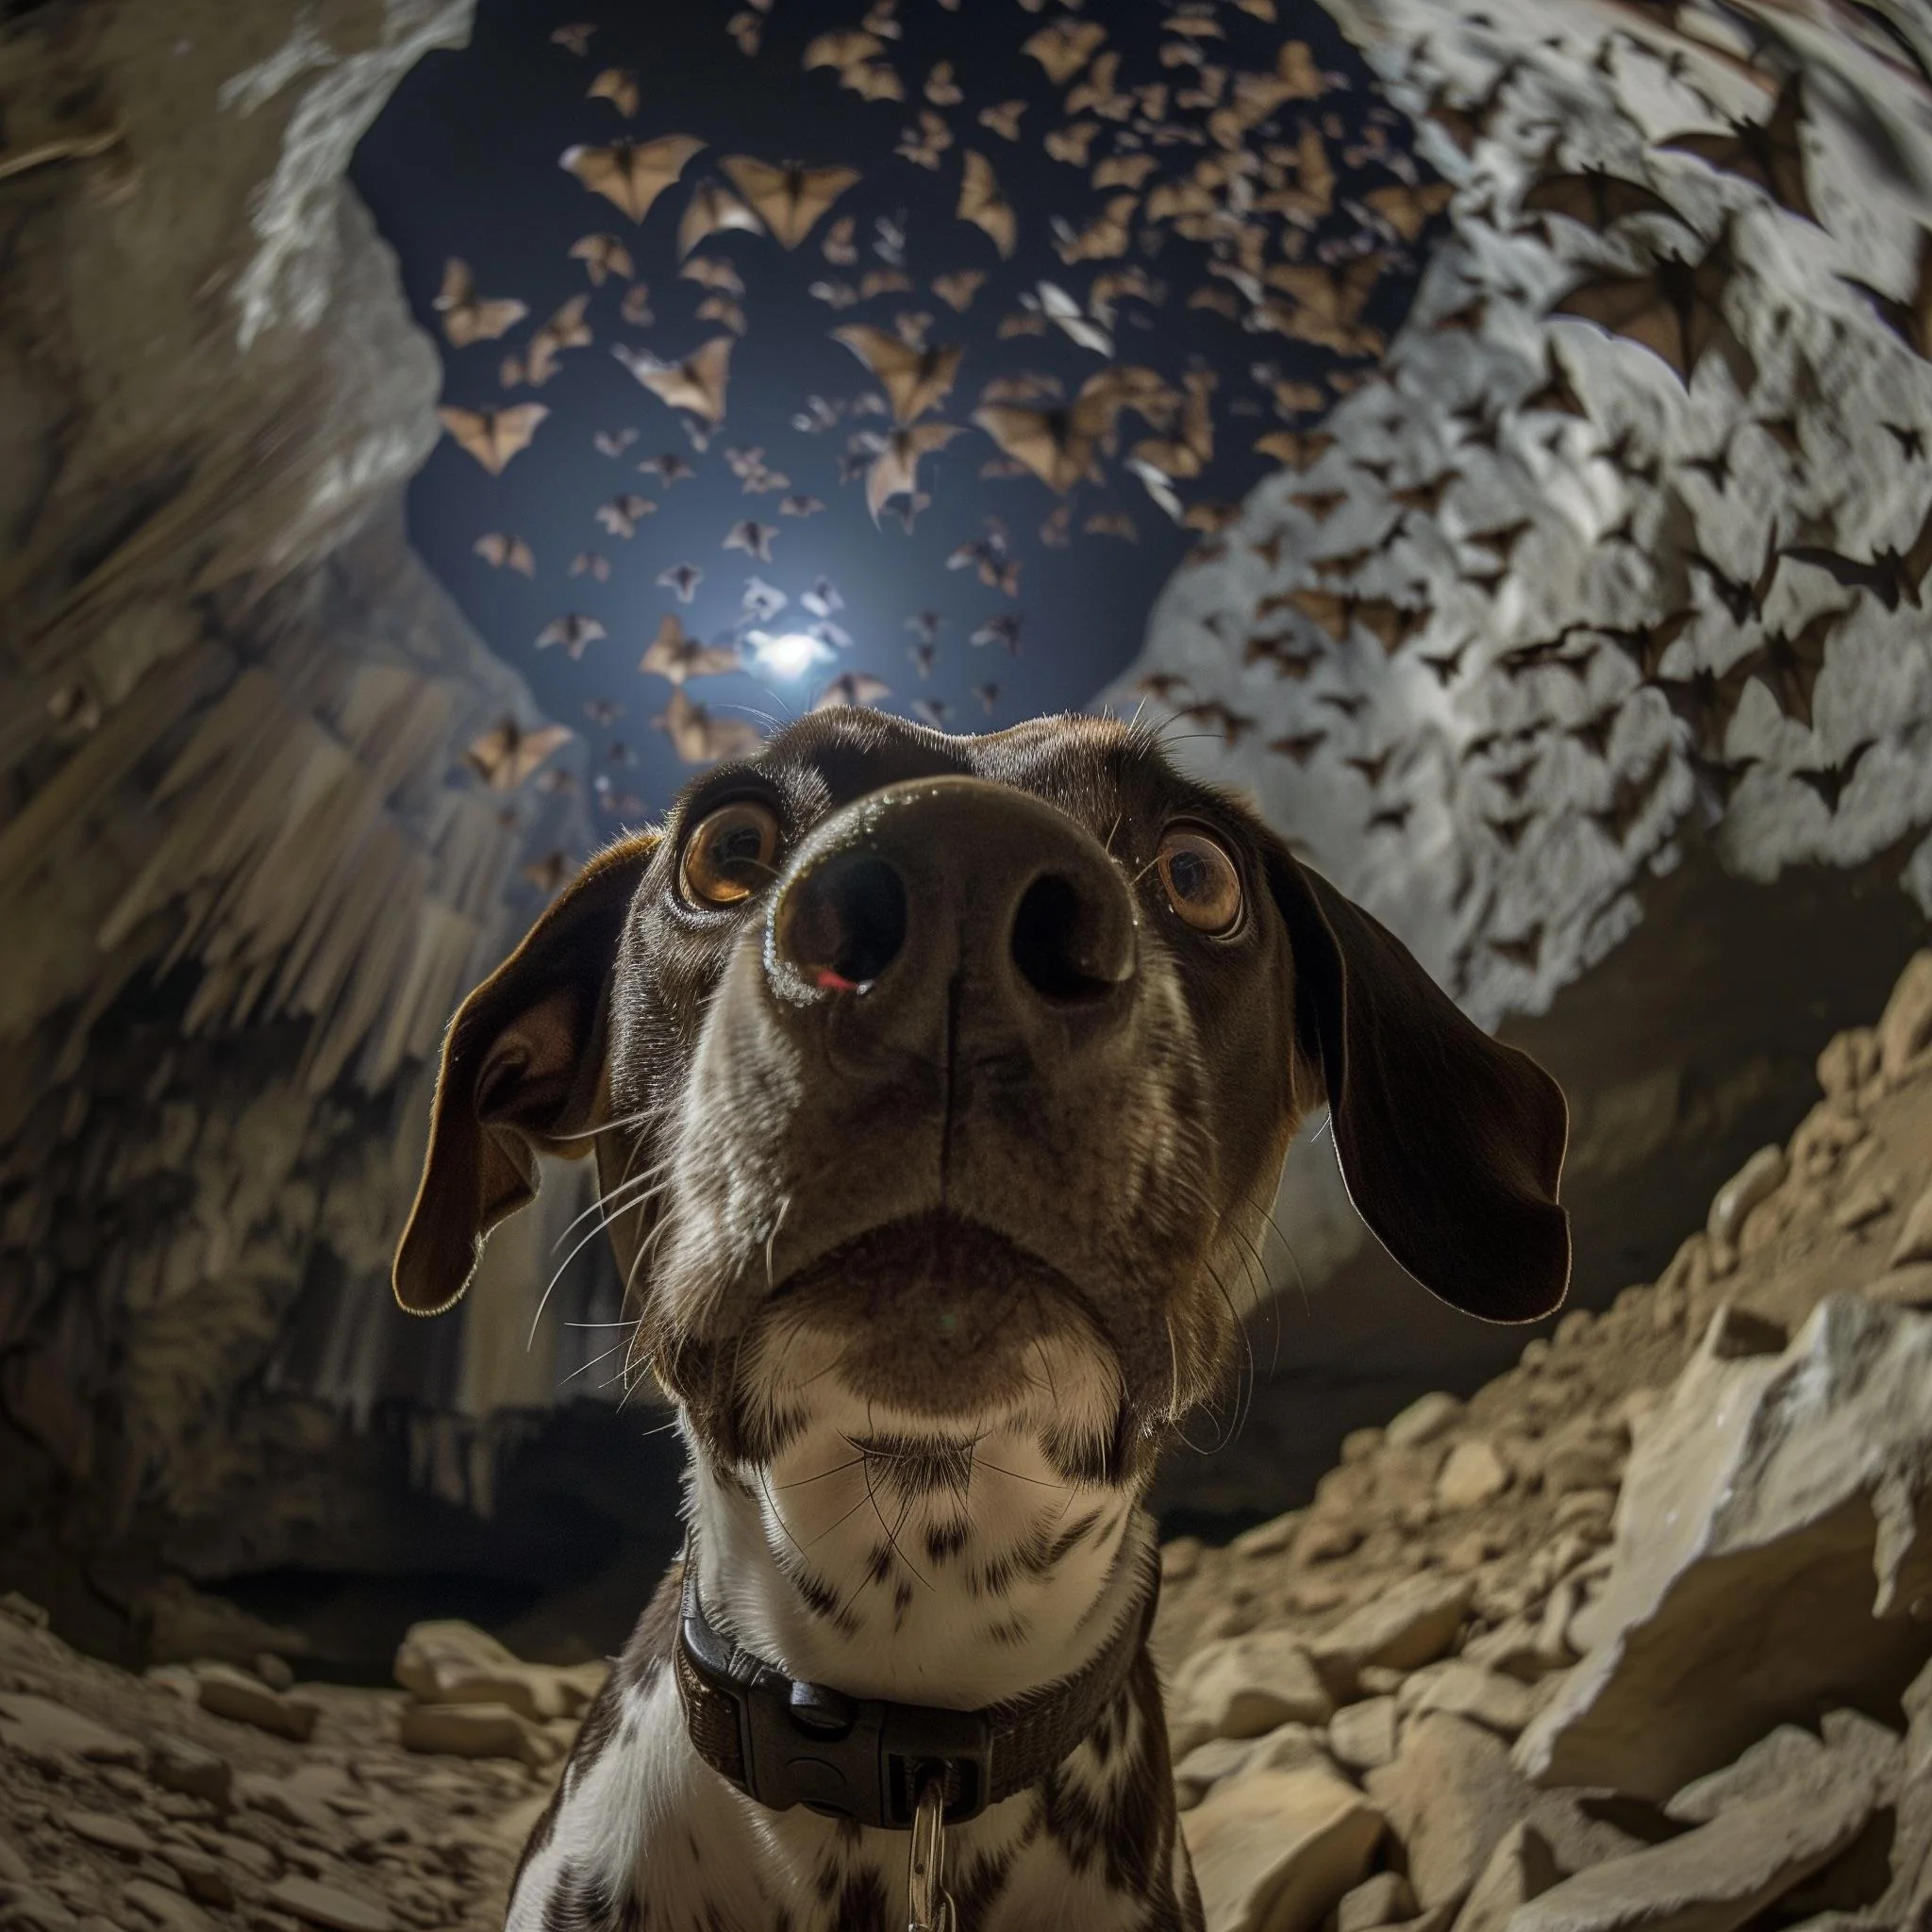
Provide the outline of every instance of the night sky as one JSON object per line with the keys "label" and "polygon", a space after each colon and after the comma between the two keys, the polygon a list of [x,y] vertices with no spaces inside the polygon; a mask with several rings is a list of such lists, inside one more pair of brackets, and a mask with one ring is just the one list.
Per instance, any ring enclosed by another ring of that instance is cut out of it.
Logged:
{"label": "night sky", "polygon": [[[1433,180],[1326,16],[1296,0],[1176,8],[1114,5],[1084,16],[1001,0],[902,0],[897,12],[803,0],[583,11],[482,0],[471,48],[425,58],[360,145],[353,178],[400,258],[408,302],[444,354],[444,404],[473,410],[541,402],[550,415],[497,477],[446,436],[413,482],[408,507],[414,544],[491,644],[528,677],[541,708],[589,741],[600,831],[656,813],[690,772],[656,719],[674,688],[637,667],[667,611],[697,640],[738,646],[825,625],[827,661],[785,673],[758,663],[686,686],[714,716],[768,724],[805,710],[841,673],[865,672],[890,687],[885,708],[972,731],[1084,703],[1133,658],[1161,584],[1276,459],[1257,439],[1310,425],[1402,318],[1440,216],[1409,243],[1364,203]],[[1104,477],[1058,494],[1034,475],[984,475],[1003,452],[973,418],[989,382],[1045,376],[1068,397],[1109,364],[1152,370],[1176,399],[1191,377],[1212,414],[1212,456],[1171,487],[1197,527],[1176,524],[1125,462],[1139,442],[1188,440],[1179,413],[1162,429],[1124,412],[1094,458]],[[903,496],[874,524],[864,504],[868,443],[894,426],[867,367],[828,331],[857,322],[964,353],[950,392],[920,416],[963,431],[918,466],[925,503],[906,528]],[[723,230],[692,251],[742,281],[741,296],[679,275],[678,228],[691,200],[734,155],[861,173],[792,252],[768,234]],[[729,325],[696,310],[720,293],[742,310],[723,422],[710,436],[636,380],[613,345],[677,362]],[[675,134],[706,142],[638,225],[558,163],[566,148]],[[452,347],[434,304],[451,256],[470,265],[479,296],[521,300],[528,312],[499,338]],[[562,304],[584,293],[591,343],[565,350],[547,383],[503,388],[503,365]],[[865,100],[833,68],[803,68],[814,38],[865,21],[880,47],[858,65],[906,98]],[[956,213],[968,149],[985,156],[1017,220],[1013,255]],[[601,232],[624,242],[651,319],[626,323],[623,275],[595,289],[571,244]],[[1111,346],[1022,332],[1045,282],[1110,328]],[[1324,326],[1294,271],[1346,269],[1365,254],[1360,314]],[[1086,18],[1107,33],[1058,86],[1023,42]],[[605,627],[578,659],[535,642],[547,625],[575,612]],[[912,285],[836,308],[809,291],[896,271]],[[1112,212],[1123,252],[1064,260],[1066,238]],[[485,532],[523,539],[535,561],[531,581],[475,554]],[[627,540],[599,525],[598,508],[628,492],[655,504]],[[962,315],[933,293],[933,278],[967,270],[987,275]],[[636,116],[586,91],[611,68],[636,73]],[[1126,270],[1144,275],[1152,298],[1094,302],[1094,281]],[[774,529],[770,563],[722,543],[745,518]],[[1045,138],[1091,123],[1085,166],[1052,156]],[[940,614],[929,676],[910,660],[919,611]],[[1153,159],[1137,190],[1092,181],[1097,167]],[[681,561],[705,574],[688,605],[655,580]],[[970,638],[1001,613],[1018,617],[1018,651]],[[1016,141],[978,121],[984,108],[1024,101]],[[675,451],[696,472],[670,486],[637,464]],[[940,133],[943,129],[933,169],[894,151],[906,136]],[[754,575],[789,601],[766,617],[743,608]],[[823,244],[850,217],[856,261],[828,262]],[[551,35],[578,20],[596,25],[581,58]],[[568,571],[583,551],[608,559],[608,581]],[[837,591],[828,615],[800,600],[823,577]],[[991,544],[990,569],[947,560],[972,543]],[[600,455],[592,437],[636,431],[621,456]],[[1136,541],[1088,529],[1095,516],[1131,526]],[[797,494],[826,506],[805,518],[778,511]],[[816,396],[838,420],[800,428]],[[1236,314],[1188,305],[1205,288]]]}

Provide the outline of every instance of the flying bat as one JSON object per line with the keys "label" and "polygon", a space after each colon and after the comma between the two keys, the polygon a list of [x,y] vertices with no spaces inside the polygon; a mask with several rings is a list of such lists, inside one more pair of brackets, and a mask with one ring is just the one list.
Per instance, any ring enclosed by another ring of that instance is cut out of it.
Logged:
{"label": "flying bat", "polygon": [[1083,67],[1107,39],[1107,29],[1095,22],[1061,19],[1035,33],[1021,43],[1020,52],[1040,63],[1052,86],[1062,87]]}
{"label": "flying bat", "polygon": [[652,720],[653,724],[666,732],[678,758],[687,764],[709,764],[727,758],[747,757],[758,749],[760,740],[757,727],[747,720],[716,718],[706,707],[690,699],[681,684],[675,687],[666,710]]}
{"label": "flying bat", "polygon": [[863,65],[886,50],[884,42],[872,33],[856,29],[840,29],[820,34],[808,42],[804,52],[802,65],[806,71],[831,67],[842,74]]}
{"label": "flying bat", "polygon": [[1040,408],[991,404],[974,410],[972,420],[991,436],[1002,450],[1062,495],[1083,478],[1098,480],[1097,445],[1112,429],[1123,402],[1116,372],[1107,369],[1089,378],[1071,403]]}
{"label": "flying bat", "polygon": [[1854,558],[1824,546],[1790,546],[1780,553],[1795,561],[1824,570],[1844,588],[1866,591],[1889,611],[1896,611],[1902,601],[1916,608],[1922,608],[1924,583],[1932,567],[1932,507],[1928,507],[1918,531],[1904,553],[1886,545],[1876,548],[1869,561]]}
{"label": "flying bat", "polygon": [[866,471],[866,505],[875,524],[886,504],[894,497],[917,495],[917,467],[921,457],[945,447],[962,430],[960,426],[938,422],[924,422],[896,428],[885,439],[885,444]]}
{"label": "flying bat", "polygon": [[705,181],[694,192],[680,220],[677,237],[679,258],[687,257],[709,235],[729,230],[740,230],[754,234],[763,232],[763,223],[755,210],[717,181]]}
{"label": "flying bat", "polygon": [[658,586],[673,590],[680,602],[688,605],[691,602],[697,586],[704,578],[705,574],[701,568],[690,562],[682,562],[667,567],[655,580]]}
{"label": "flying bat", "polygon": [[832,331],[832,338],[849,349],[878,380],[884,389],[897,423],[908,424],[938,405],[951,391],[964,350],[958,345],[938,345],[916,349],[891,332],[867,325],[850,325]]}
{"label": "flying bat", "polygon": [[584,236],[572,244],[568,252],[571,258],[581,260],[593,287],[601,287],[608,276],[614,275],[628,280],[634,274],[634,260],[620,238],[612,234],[600,232]]}
{"label": "flying bat", "polygon": [[583,613],[567,613],[549,622],[539,634],[535,641],[538,650],[561,646],[573,660],[580,659],[588,644],[608,635],[605,626],[595,618]]}
{"label": "flying bat", "polygon": [[858,170],[837,166],[810,168],[791,159],[777,166],[747,157],[735,156],[723,158],[719,165],[780,245],[789,251],[796,247],[835,201],[861,178]]}
{"label": "flying bat", "polygon": [[1922,227],[1919,232],[1913,287],[1905,297],[1893,297],[1863,281],[1849,277],[1840,277],[1869,303],[1884,325],[1921,358],[1932,358],[1932,231]]}
{"label": "flying bat", "polygon": [[923,89],[924,96],[935,107],[958,106],[964,98],[963,91],[958,86],[954,76],[954,66],[952,60],[939,60],[931,69]]}
{"label": "flying bat", "polygon": [[1809,730],[1813,725],[1813,691],[1826,661],[1826,643],[1848,613],[1851,606],[1830,608],[1813,616],[1793,638],[1781,631],[1767,631],[1765,644],[1746,660],[1751,675],[1767,689],[1781,714]]}
{"label": "flying bat", "polygon": [[989,105],[981,108],[976,117],[976,123],[1011,142],[1020,140],[1020,121],[1028,104],[1023,100],[1014,99]]}
{"label": "flying bat", "polygon": [[637,525],[644,517],[654,513],[658,506],[653,501],[634,492],[623,492],[598,507],[595,514],[597,522],[610,534],[626,540],[634,535]]}
{"label": "flying bat", "polygon": [[1649,187],[1595,166],[1579,170],[1549,174],[1533,184],[1519,203],[1523,213],[1568,219],[1602,235],[1620,220],[1641,215],[1662,215],[1689,226],[1677,209]]}
{"label": "flying bat", "polygon": [[562,46],[580,59],[587,55],[590,42],[597,30],[595,24],[579,22],[561,25],[553,30],[549,38],[552,43]]}
{"label": "flying bat", "polygon": [[833,678],[821,692],[811,707],[813,710],[846,708],[853,708],[874,706],[892,694],[891,689],[881,678],[861,671],[848,671]]}
{"label": "flying bat", "polygon": [[640,106],[640,91],[636,73],[632,69],[613,67],[601,71],[593,79],[586,92],[586,98],[608,100],[626,119],[634,118]]}
{"label": "flying bat", "polygon": [[528,402],[499,410],[470,410],[447,406],[438,408],[437,416],[457,443],[492,475],[500,475],[512,458],[530,443],[540,424],[551,413],[545,406]]}
{"label": "flying bat", "polygon": [[533,333],[525,359],[525,377],[532,386],[543,386],[556,373],[562,351],[591,345],[593,335],[583,318],[590,297],[582,293],[568,301]]}
{"label": "flying bat", "polygon": [[984,271],[968,270],[949,273],[935,276],[930,285],[934,293],[957,312],[964,313],[987,277]]}
{"label": "flying bat", "polygon": [[677,686],[690,677],[722,675],[742,669],[742,660],[737,649],[727,645],[707,645],[688,634],[675,612],[663,615],[658,632],[641,659],[639,669],[641,674],[660,675]]}
{"label": "flying bat", "polygon": [[695,475],[695,470],[680,453],[667,452],[641,461],[637,466],[639,473],[655,475],[666,489],[678,481]]}
{"label": "flying bat", "polygon": [[975,647],[1002,644],[1011,656],[1018,657],[1022,619],[1018,612],[1001,612],[987,620],[969,635],[969,642]]}
{"label": "flying bat", "polygon": [[1865,757],[1875,746],[1875,740],[1866,739],[1857,742],[1840,759],[1822,768],[1795,768],[1791,775],[1806,785],[1818,795],[1828,812],[1835,815],[1843,791],[1849,787]]}
{"label": "flying bat", "polygon": [[613,345],[613,353],[640,383],[674,409],[683,410],[715,426],[725,413],[730,355],[734,340],[729,334],[710,338],[681,363],[669,363],[621,343]]}
{"label": "flying bat", "polygon": [[1688,154],[1763,190],[1778,206],[1817,225],[1818,218],[1809,197],[1802,131],[1805,120],[1802,70],[1794,70],[1783,83],[1769,117],[1761,123],[1733,122],[1725,134],[1686,133],[1665,139],[1657,144],[1664,150]]}
{"label": "flying bat", "polygon": [[568,575],[573,577],[588,574],[600,583],[608,581],[611,567],[608,558],[593,551],[583,551],[576,554],[568,568]]}
{"label": "flying bat", "polygon": [[1555,305],[1552,314],[1575,316],[1648,349],[1688,385],[1704,355],[1715,348],[1748,366],[1749,358],[1724,316],[1723,305],[1737,268],[1726,235],[1720,235],[1698,261],[1665,256],[1637,274],[1615,274],[1584,278]]}
{"label": "flying bat", "polygon": [[603,195],[636,224],[641,222],[658,196],[678,178],[689,159],[706,144],[700,140],[683,135],[667,135],[641,144],[623,140],[607,146],[574,145],[563,152],[558,164],[575,175],[590,191]]}
{"label": "flying bat", "polygon": [[481,558],[493,569],[508,568],[529,578],[535,575],[535,558],[530,547],[521,537],[491,532],[478,538],[473,547],[474,553]]}
{"label": "flying bat", "polygon": [[454,347],[460,348],[480,341],[496,340],[528,313],[526,304],[513,298],[483,299],[476,294],[471,269],[460,258],[449,258],[445,263],[441,290],[432,305],[441,314],[444,336]]}
{"label": "flying bat", "polygon": [[741,550],[758,561],[770,563],[772,559],[771,542],[779,533],[775,527],[749,519],[735,523],[722,543],[721,548]]}
{"label": "flying bat", "polygon": [[1017,219],[1013,209],[1001,192],[991,163],[975,150],[964,150],[962,184],[956,210],[958,218],[978,226],[992,240],[1002,258],[1011,257],[1017,242]]}
{"label": "flying bat", "polygon": [[491,791],[510,791],[519,788],[546,759],[575,736],[568,728],[554,724],[526,729],[508,714],[472,742],[463,754],[464,760]]}

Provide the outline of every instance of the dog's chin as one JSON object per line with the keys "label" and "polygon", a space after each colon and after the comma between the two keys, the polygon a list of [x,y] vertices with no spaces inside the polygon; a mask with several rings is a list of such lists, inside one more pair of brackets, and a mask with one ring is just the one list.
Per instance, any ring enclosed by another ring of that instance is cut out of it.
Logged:
{"label": "dog's chin", "polygon": [[1055,1343],[1076,1341],[1087,1351],[1106,1348],[1098,1325],[1074,1283],[1041,1257],[982,1224],[936,1210],[882,1224],[816,1258],[782,1282],[767,1306],[768,1318],[810,1330],[837,1344],[838,1378],[856,1393],[892,1407],[936,1418],[974,1416],[1051,1396],[1046,1381]]}

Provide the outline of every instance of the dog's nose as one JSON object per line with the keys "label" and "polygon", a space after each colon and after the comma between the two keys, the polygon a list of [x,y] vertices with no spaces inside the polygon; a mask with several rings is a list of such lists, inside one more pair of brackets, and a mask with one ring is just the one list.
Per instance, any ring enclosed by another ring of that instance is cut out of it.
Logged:
{"label": "dog's nose", "polygon": [[1054,1015],[1094,1014],[1121,1005],[1135,976],[1138,946],[1134,901],[1117,866],[1081,825],[1042,799],[986,781],[950,776],[908,781],[868,795],[823,823],[795,855],[772,910],[766,965],[775,991],[795,1004],[857,993],[881,1027],[908,1044],[942,1026],[963,989],[980,1023],[1030,1024]]}

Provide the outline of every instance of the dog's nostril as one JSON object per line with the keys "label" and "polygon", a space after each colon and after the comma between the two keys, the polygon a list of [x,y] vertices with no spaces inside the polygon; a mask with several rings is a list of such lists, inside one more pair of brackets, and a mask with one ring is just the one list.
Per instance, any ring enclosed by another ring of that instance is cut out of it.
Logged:
{"label": "dog's nostril", "polygon": [[1046,874],[1028,887],[1016,910],[1010,940],[1012,959],[1024,980],[1045,998],[1058,1002],[1095,1000],[1113,991],[1132,971],[1131,928],[1111,918],[1064,875]]}
{"label": "dog's nostril", "polygon": [[885,860],[866,853],[850,853],[827,858],[791,885],[781,905],[777,940],[781,951],[808,984],[824,988],[854,988],[877,980],[899,954],[907,941],[908,905],[905,886],[897,871]]}

